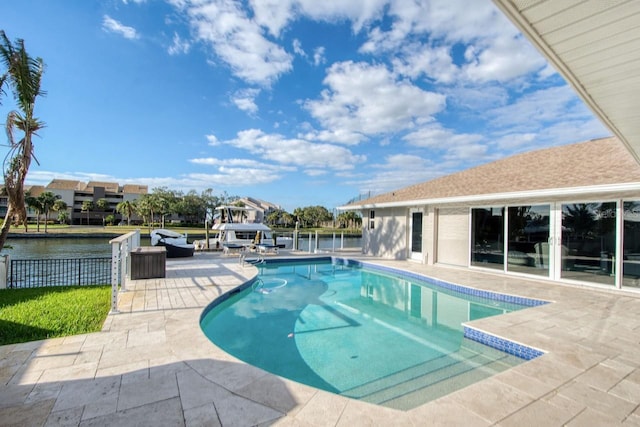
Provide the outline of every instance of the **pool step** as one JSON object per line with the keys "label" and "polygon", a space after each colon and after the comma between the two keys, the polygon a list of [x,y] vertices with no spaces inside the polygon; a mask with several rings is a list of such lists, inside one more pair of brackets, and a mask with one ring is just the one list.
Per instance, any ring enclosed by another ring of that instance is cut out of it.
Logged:
{"label": "pool step", "polygon": [[515,365],[513,356],[505,355],[497,360],[488,357],[482,354],[483,348],[475,348],[473,344],[468,348],[461,348],[458,352],[435,359],[415,366],[344,392],[342,394],[365,401],[399,409],[409,409],[442,396],[509,368]]}

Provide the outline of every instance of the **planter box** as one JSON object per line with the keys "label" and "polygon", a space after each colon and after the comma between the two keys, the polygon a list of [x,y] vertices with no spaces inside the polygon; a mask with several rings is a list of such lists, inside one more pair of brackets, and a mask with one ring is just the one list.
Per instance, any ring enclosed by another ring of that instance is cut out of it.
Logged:
{"label": "planter box", "polygon": [[131,279],[164,278],[166,274],[165,270],[166,264],[166,247],[148,246],[146,247],[139,247],[130,252],[131,260]]}

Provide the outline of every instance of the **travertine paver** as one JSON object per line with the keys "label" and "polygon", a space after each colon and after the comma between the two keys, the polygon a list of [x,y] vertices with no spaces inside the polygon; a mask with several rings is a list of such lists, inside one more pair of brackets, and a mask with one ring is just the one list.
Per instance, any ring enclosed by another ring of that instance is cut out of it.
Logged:
{"label": "travertine paver", "polygon": [[241,265],[237,258],[225,258],[213,253],[199,253],[192,258],[167,261],[167,278],[130,281],[119,299],[119,313],[108,315],[103,332],[0,347],[0,425],[126,426],[130,425],[219,426],[278,425],[286,426],[429,425],[449,426],[584,425],[640,425],[640,293],[602,291],[461,269],[430,267],[408,262],[365,259],[370,262],[396,267],[483,289],[548,300],[554,303],[472,322],[476,328],[547,351],[545,355],[405,413],[338,396],[287,380],[240,362],[211,343],[198,328],[203,308],[212,300],[256,275],[255,267]]}

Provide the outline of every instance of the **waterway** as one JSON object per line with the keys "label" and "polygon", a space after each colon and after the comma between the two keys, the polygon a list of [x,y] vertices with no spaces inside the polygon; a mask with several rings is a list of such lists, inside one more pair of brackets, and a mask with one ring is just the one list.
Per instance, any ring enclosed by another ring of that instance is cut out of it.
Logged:
{"label": "waterway", "polygon": [[[86,238],[88,237],[76,238],[71,237],[61,238],[9,238],[5,247],[0,253],[0,255],[8,254],[11,259],[65,259],[107,257],[111,257],[111,248],[109,241],[114,237]],[[324,250],[340,249],[342,243],[344,248],[358,248],[361,244],[361,237],[346,237],[341,242],[340,235],[336,235],[335,241],[332,236],[319,237],[318,248]],[[313,234],[311,245],[309,245],[308,234],[300,235],[298,248],[305,252],[315,245],[315,238]],[[150,245],[149,237],[142,237],[141,245],[146,246]]]}
{"label": "waterway", "polygon": [[0,254],[5,254],[9,255],[11,259],[57,259],[107,257],[111,257],[111,247],[109,243],[110,238],[23,238],[13,239],[9,238],[5,247]]}

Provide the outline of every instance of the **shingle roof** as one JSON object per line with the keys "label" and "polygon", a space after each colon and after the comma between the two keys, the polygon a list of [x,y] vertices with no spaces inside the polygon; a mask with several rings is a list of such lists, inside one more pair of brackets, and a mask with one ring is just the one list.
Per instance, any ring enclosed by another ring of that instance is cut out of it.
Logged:
{"label": "shingle roof", "polygon": [[611,184],[632,183],[640,183],[640,166],[617,138],[612,137],[533,151],[516,155],[456,173],[348,204],[352,207],[431,199],[441,199],[466,196],[524,192],[538,190],[549,190]]}
{"label": "shingle roof", "polygon": [[91,181],[87,183],[86,190],[89,191],[94,188],[97,187],[102,187],[106,189],[104,190],[110,192],[114,193],[117,193],[119,188],[119,184],[117,183],[111,182],[107,182]]}
{"label": "shingle roof", "polygon": [[45,187],[41,185],[29,185],[24,187],[25,194],[27,191],[31,197],[38,197],[43,193],[45,192]]}
{"label": "shingle roof", "polygon": [[148,192],[148,186],[144,185],[127,184],[123,186],[123,190],[122,192],[126,194],[147,194]]}
{"label": "shingle roof", "polygon": [[47,189],[72,190],[77,190],[81,188],[81,182],[76,180],[53,179],[47,186],[46,185]]}

